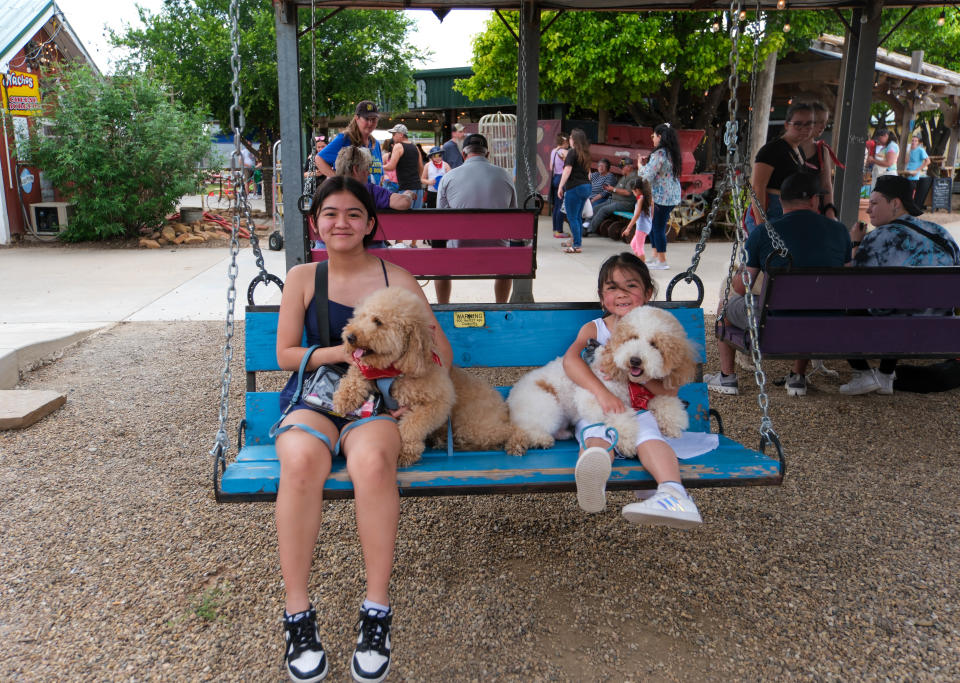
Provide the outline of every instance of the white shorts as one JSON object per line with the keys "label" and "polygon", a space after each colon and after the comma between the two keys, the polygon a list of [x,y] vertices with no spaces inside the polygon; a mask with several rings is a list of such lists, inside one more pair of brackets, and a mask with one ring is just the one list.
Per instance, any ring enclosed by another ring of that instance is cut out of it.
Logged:
{"label": "white shorts", "polygon": [[[629,458],[637,458],[636,447],[649,440],[667,441],[660,431],[652,412],[644,411],[636,415],[637,431],[637,436],[635,444],[618,443],[614,450],[622,457]],[[610,442],[612,438],[606,433],[607,429],[606,425],[599,425],[591,426],[588,421],[581,419],[576,423],[575,434],[582,448],[585,438],[598,438]]]}
{"label": "white shorts", "polygon": [[[636,441],[632,449],[626,444],[619,443],[614,451],[621,458],[637,458],[636,447],[645,442],[653,440],[665,442],[674,452],[679,460],[686,460],[719,448],[719,436],[713,433],[684,431],[677,439],[664,437],[660,431],[652,413],[645,411],[636,416],[638,431]],[[578,420],[575,433],[582,449],[584,438],[598,438],[610,443],[611,437],[606,434],[607,427],[603,425],[589,427],[590,423],[585,420]],[[580,437],[583,430],[583,438]]]}

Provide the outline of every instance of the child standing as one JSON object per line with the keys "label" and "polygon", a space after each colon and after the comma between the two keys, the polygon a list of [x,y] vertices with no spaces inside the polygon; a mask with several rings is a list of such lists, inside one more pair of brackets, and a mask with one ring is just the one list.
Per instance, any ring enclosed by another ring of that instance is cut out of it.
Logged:
{"label": "child standing", "polygon": [[636,201],[634,213],[626,227],[622,231],[621,235],[625,239],[630,235],[630,231],[635,228],[630,244],[632,251],[639,259],[644,260],[644,245],[647,235],[651,232],[653,212],[652,190],[648,181],[638,177],[632,182],[631,189]]}
{"label": "child standing", "polygon": [[[605,315],[585,324],[563,357],[564,370],[573,382],[593,393],[605,413],[623,412],[631,409],[605,387],[580,355],[593,339],[603,346],[622,317],[632,310],[647,303],[655,294],[655,286],[643,261],[628,251],[608,258],[601,267],[598,282],[598,292]],[[659,484],[656,492],[651,498],[626,505],[621,512],[629,522],[688,528],[698,525],[702,520],[697,507],[681,483],[677,454],[662,435],[651,412],[643,411],[637,415],[639,429],[636,444],[623,444],[619,447],[624,457],[636,457]],[[591,427],[582,419],[575,428],[582,449],[575,470],[578,505],[587,512],[601,512],[605,506],[605,486],[611,472],[614,452],[604,426]],[[650,380],[644,386],[653,394],[677,394],[677,389],[667,389],[660,380]]]}

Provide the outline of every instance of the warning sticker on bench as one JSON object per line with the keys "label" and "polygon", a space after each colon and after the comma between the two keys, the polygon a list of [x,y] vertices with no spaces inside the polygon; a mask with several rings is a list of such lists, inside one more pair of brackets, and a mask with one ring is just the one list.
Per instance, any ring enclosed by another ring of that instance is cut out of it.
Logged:
{"label": "warning sticker on bench", "polygon": [[485,327],[485,315],[483,311],[479,311],[471,312],[468,311],[464,312],[454,312],[454,328],[481,327]]}

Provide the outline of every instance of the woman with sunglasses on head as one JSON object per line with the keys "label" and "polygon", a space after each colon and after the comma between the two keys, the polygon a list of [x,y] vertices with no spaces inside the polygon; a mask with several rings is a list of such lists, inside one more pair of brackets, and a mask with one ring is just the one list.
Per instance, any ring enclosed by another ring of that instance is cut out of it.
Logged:
{"label": "woman with sunglasses on head", "polygon": [[806,161],[800,145],[810,139],[814,124],[814,106],[808,103],[797,103],[790,106],[787,111],[784,124],[785,128],[782,136],[766,144],[757,152],[752,173],[751,184],[760,206],[752,203],[745,220],[748,233],[762,223],[758,209],[763,209],[769,221],[782,216],[783,212],[779,197],[780,186],[787,177],[806,167]]}

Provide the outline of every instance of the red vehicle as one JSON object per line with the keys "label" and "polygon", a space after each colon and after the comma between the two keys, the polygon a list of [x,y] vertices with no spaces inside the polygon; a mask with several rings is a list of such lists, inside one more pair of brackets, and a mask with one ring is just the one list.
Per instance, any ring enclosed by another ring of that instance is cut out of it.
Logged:
{"label": "red vehicle", "polygon": [[[619,159],[628,156],[636,161],[638,152],[647,158],[653,150],[652,128],[618,124],[610,124],[607,131],[607,142],[603,144],[591,144],[592,161],[594,165],[600,158],[608,158],[616,173]],[[683,195],[694,194],[698,195],[713,187],[713,173],[693,173],[695,165],[694,151],[704,136],[704,130],[692,130],[676,129],[681,152],[682,166],[679,178]]]}

